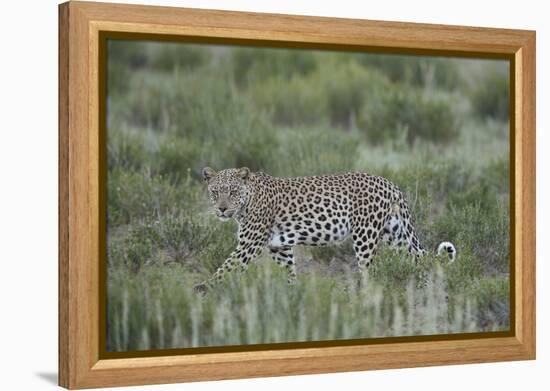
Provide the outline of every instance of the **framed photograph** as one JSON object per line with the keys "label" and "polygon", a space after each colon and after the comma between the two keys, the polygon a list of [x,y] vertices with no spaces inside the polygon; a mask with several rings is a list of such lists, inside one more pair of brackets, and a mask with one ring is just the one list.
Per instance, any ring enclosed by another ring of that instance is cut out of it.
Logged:
{"label": "framed photograph", "polygon": [[535,32],[528,31],[81,2],[70,2],[59,5],[59,384],[70,389],[516,360],[535,359]]}

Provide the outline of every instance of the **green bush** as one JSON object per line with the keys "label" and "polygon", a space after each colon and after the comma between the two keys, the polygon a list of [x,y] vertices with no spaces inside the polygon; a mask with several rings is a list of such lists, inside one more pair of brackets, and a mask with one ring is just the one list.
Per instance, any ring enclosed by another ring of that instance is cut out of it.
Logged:
{"label": "green bush", "polygon": [[[264,110],[269,113],[275,125],[292,126],[308,124],[312,125],[326,122],[327,101],[322,86],[300,77],[293,77],[288,80],[273,77],[260,84],[257,84],[250,88],[250,93],[251,99],[260,110]],[[281,88],[282,84],[286,88]]]}
{"label": "green bush", "polygon": [[[135,71],[144,68],[148,68],[150,72],[171,72],[179,68],[186,70],[190,70],[208,64],[212,56],[212,52],[198,45],[166,42],[129,41],[123,40],[108,40],[108,56],[109,66],[113,66],[113,69],[125,69],[128,71]],[[118,83],[120,80],[113,79],[108,82]]]}
{"label": "green bush", "polygon": [[108,60],[107,70],[108,94],[113,94],[128,93],[130,86],[130,79],[134,70],[142,68],[148,63],[148,56],[146,52],[144,42],[135,41],[108,40],[107,62]]}
{"label": "green bush", "polygon": [[211,59],[211,51],[196,45],[162,42],[108,40],[108,62],[107,77],[109,94],[127,94],[131,87],[131,77],[137,70],[144,69],[147,73],[158,72],[188,71],[199,67],[208,65]]}
{"label": "green bush", "polygon": [[[114,246],[110,246],[108,255],[114,265],[122,263],[123,266],[133,274],[137,273],[147,264],[153,261],[154,247],[154,237],[150,224],[140,222],[131,226],[123,238],[119,243],[118,247]],[[118,255],[119,259],[116,258]]]}
{"label": "green bush", "polygon": [[458,294],[473,286],[483,274],[483,268],[480,260],[473,255],[465,245],[461,244],[457,250],[459,251],[459,261],[445,264],[446,285],[448,290],[453,294]]}
{"label": "green bush", "polygon": [[108,82],[107,94],[119,94],[127,92],[130,84],[129,79],[131,77],[131,73],[125,64],[117,62],[108,62],[107,73],[106,77]]}
{"label": "green bush", "polygon": [[109,62],[114,64],[117,63],[125,66],[130,70],[134,71],[145,66],[149,61],[150,56],[147,50],[147,44],[143,41],[121,40],[108,40],[108,58]]}
{"label": "green bush", "polygon": [[455,195],[459,196],[478,183],[479,179],[472,171],[461,162],[450,160],[445,161],[419,154],[415,162],[403,167],[396,168],[385,167],[376,173],[389,179],[397,185],[405,195],[413,217],[417,222],[417,232],[421,233],[421,239],[426,239],[428,245],[436,245],[440,240],[439,233],[432,228],[427,229],[426,225],[431,223],[435,217],[447,211],[451,203],[449,202]]}
{"label": "green bush", "polygon": [[233,76],[238,86],[250,86],[270,78],[288,80],[294,77],[305,76],[314,71],[318,64],[315,54],[309,51],[281,49],[269,49],[259,50],[256,48],[237,48],[231,51],[231,55],[230,61],[233,66]]}
{"label": "green bush", "polygon": [[189,212],[185,213],[178,211],[176,212],[171,212],[154,221],[152,225],[153,234],[159,247],[167,250],[170,259],[176,262],[183,262],[189,259],[205,247],[207,243],[207,230],[201,225],[199,220],[195,218]]}
{"label": "green bush", "polygon": [[379,101],[389,85],[386,79],[382,74],[369,71],[350,61],[348,62],[325,63],[314,76],[313,83],[323,86],[323,94],[326,95],[327,105],[331,123],[346,128],[354,128],[357,121],[357,116],[364,106],[374,102]]}
{"label": "green bush", "polygon": [[295,127],[293,128],[281,128],[276,135],[276,142],[271,145],[269,151],[271,156],[266,165],[265,169],[269,174],[277,176],[293,176],[334,174],[352,171],[354,167],[356,152],[359,139],[357,135],[350,134],[346,137],[340,137],[335,130],[324,127]]}
{"label": "green bush", "polygon": [[[133,83],[141,94],[131,94],[122,98],[115,107],[112,122],[130,124],[140,129],[150,129],[151,134],[160,133],[169,136],[153,136],[158,145],[160,160],[157,164],[159,171],[163,173],[170,169],[185,170],[190,169],[194,173],[199,173],[201,165],[209,165],[219,168],[242,166],[248,166],[253,170],[262,168],[267,158],[267,152],[265,146],[273,143],[274,137],[271,126],[265,113],[254,109],[248,98],[238,94],[224,75],[209,75],[201,78],[188,75],[159,76],[141,79],[144,75],[136,76]],[[198,73],[206,71],[197,69]]]}
{"label": "green bush", "polygon": [[267,157],[266,145],[271,145],[274,139],[272,129],[265,113],[254,109],[251,103],[246,97],[239,94],[225,74],[198,79],[191,77],[183,77],[178,81],[181,88],[178,96],[175,96],[168,108],[169,117],[173,118],[174,128],[174,134],[186,143],[189,138],[197,149],[195,153],[199,162],[218,168],[248,166],[254,170],[262,168]]}
{"label": "green bush", "polygon": [[481,176],[487,183],[490,191],[501,197],[505,197],[509,196],[510,188],[510,163],[508,157],[501,157],[491,161],[486,165],[482,171]]}
{"label": "green bush", "polygon": [[434,229],[445,237],[457,244],[457,250],[460,255],[465,249],[470,249],[474,255],[479,261],[487,274],[504,273],[509,273],[510,246],[509,239],[509,213],[506,207],[498,205],[488,210],[474,204],[460,209],[451,208],[448,212],[434,222]]}
{"label": "green bush", "polygon": [[153,155],[150,166],[154,168],[154,172],[159,175],[171,178],[174,183],[178,183],[182,180],[188,178],[191,174],[194,179],[202,179],[200,172],[207,162],[203,161],[203,156],[204,152],[201,145],[196,142],[193,138],[186,138],[169,135],[160,141],[158,148]]}
{"label": "green bush", "polygon": [[154,220],[149,224],[156,248],[157,259],[163,259],[167,262],[175,262],[184,265],[188,271],[209,274],[214,272],[225,260],[235,247],[236,227],[230,223],[225,224],[215,219],[205,219],[203,214],[207,213],[207,208],[201,210],[178,210],[172,211]]}
{"label": "green bush", "polygon": [[134,221],[155,218],[174,209],[184,209],[191,203],[196,203],[199,208],[204,190],[202,184],[193,186],[189,184],[178,186],[174,186],[168,178],[158,175],[151,175],[148,171],[133,172],[115,169],[108,173],[107,193],[107,208],[108,226],[113,227],[128,224]]}
{"label": "green bush", "polygon": [[471,93],[471,100],[474,113],[481,117],[490,117],[498,120],[505,121],[509,120],[510,91],[509,86],[509,78],[507,74],[503,74],[494,70],[489,70],[481,81],[476,83]]}
{"label": "green bush", "polygon": [[387,247],[382,245],[378,255],[373,263],[372,267],[369,271],[369,275],[372,279],[386,288],[392,290],[399,290],[404,294],[411,281],[419,288],[425,287],[428,281],[429,275],[434,267],[434,258],[429,256],[417,259],[408,253],[406,247],[403,247],[401,251],[396,251]]}
{"label": "green bush", "polygon": [[265,146],[273,143],[274,137],[272,129],[265,113],[254,109],[250,102],[244,97],[239,95],[231,83],[227,83],[223,77],[216,77],[198,85],[188,80],[184,83],[188,88],[179,105],[173,105],[180,108],[173,113],[176,120],[177,126],[176,134],[183,139],[192,138],[201,146],[201,160],[211,166],[221,168],[247,166],[254,170],[259,169],[264,166],[267,152]]}
{"label": "green bush", "polygon": [[474,302],[477,308],[476,315],[476,321],[484,331],[505,330],[510,326],[510,286],[508,278],[494,277],[495,278],[480,279],[471,290],[471,295],[475,298]]}
{"label": "green bush", "polygon": [[373,100],[365,104],[358,117],[358,126],[365,133],[369,140],[375,143],[398,139],[402,133],[406,132],[407,141],[411,144],[417,140],[422,140],[442,144],[447,144],[456,139],[459,134],[459,121],[453,110],[452,99],[443,95],[434,95],[429,92],[412,89],[394,87],[381,96],[381,100]]}
{"label": "green bush", "polygon": [[186,46],[178,43],[167,43],[159,44],[157,43],[156,51],[151,57],[151,62],[150,66],[153,70],[161,72],[170,72],[180,70],[187,71],[192,70],[198,67],[207,65],[211,61],[212,55],[211,51],[200,46],[187,44]]}
{"label": "green bush", "polygon": [[178,102],[179,90],[176,88],[170,88],[170,80],[165,77],[154,76],[150,77],[148,71],[136,71],[128,82],[130,85],[130,91],[139,91],[139,93],[127,93],[123,95],[114,102],[108,102],[108,108],[110,119],[110,123],[122,123],[140,129],[145,129],[157,132],[161,132],[173,127],[174,121],[172,114],[174,105],[182,105]]}
{"label": "green bush", "polygon": [[456,63],[449,59],[432,57],[396,55],[390,54],[361,54],[356,57],[359,63],[369,68],[376,68],[385,74],[394,82],[416,86],[452,90],[461,86],[462,81]]}
{"label": "green bush", "polygon": [[140,170],[150,162],[149,152],[146,147],[145,136],[140,132],[122,131],[115,129],[109,129],[107,135],[109,141],[107,147],[107,164],[109,170],[122,169],[132,171]]}
{"label": "green bush", "polygon": [[249,93],[258,107],[271,113],[274,124],[286,126],[317,125],[330,124],[347,129],[355,127],[356,117],[367,100],[378,100],[388,85],[387,81],[381,73],[371,72],[352,61],[339,61],[337,56],[320,64],[315,71],[309,73],[305,76],[295,74],[287,79],[280,77],[269,77],[261,83],[257,83],[249,88]]}
{"label": "green bush", "polygon": [[386,167],[377,173],[393,181],[406,193],[410,194],[421,203],[428,201],[432,206],[459,209],[475,205],[486,211],[493,210],[501,203],[507,202],[509,195],[509,165],[507,159],[500,159],[491,161],[479,171],[473,170],[462,161],[449,160],[445,161],[435,158],[428,165],[422,156],[419,162],[396,170]]}

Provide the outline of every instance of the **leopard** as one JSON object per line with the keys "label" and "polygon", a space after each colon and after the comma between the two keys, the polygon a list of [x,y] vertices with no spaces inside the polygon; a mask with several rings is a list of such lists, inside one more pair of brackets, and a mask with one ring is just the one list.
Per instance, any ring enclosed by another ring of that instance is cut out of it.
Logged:
{"label": "leopard", "polygon": [[[292,285],[297,282],[296,263],[294,248],[299,245],[308,246],[340,245],[350,237],[360,273],[364,273],[372,263],[380,245],[386,245],[398,250],[406,250],[416,261],[427,253],[418,238],[406,198],[398,186],[386,178],[361,172],[349,172],[340,174],[293,177],[275,177],[261,171],[253,172],[247,167],[223,169],[218,172],[208,166],[202,169],[202,176],[207,185],[208,197],[211,203],[211,210],[221,222],[233,219],[237,222],[237,246],[211,277],[195,285],[195,291],[204,295],[222,281],[235,270],[245,271],[252,262],[267,250],[272,259],[287,272],[287,282]],[[446,255],[452,263],[456,259],[456,248],[451,242],[443,241],[437,247],[437,256]]]}

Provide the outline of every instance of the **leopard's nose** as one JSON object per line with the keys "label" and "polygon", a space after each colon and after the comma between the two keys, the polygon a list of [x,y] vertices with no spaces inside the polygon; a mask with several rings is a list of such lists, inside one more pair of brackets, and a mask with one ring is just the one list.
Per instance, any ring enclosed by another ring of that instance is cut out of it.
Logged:
{"label": "leopard's nose", "polygon": [[225,207],[219,207],[219,211],[222,213],[223,213],[228,209]]}

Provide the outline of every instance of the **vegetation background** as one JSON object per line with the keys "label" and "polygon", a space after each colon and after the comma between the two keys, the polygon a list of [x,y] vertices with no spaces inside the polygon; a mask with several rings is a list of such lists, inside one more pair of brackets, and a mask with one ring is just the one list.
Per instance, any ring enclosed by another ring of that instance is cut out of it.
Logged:
{"label": "vegetation background", "polygon": [[[108,47],[108,90],[107,139],[108,162],[107,351],[194,347],[505,330],[509,329],[509,219],[509,92],[508,63],[503,61],[302,50],[239,47],[110,40]],[[458,258],[455,263],[429,255],[416,264],[406,255],[383,249],[361,282],[349,242],[339,247],[299,248],[297,256],[299,283],[289,288],[284,274],[266,254],[245,274],[233,276],[203,300],[192,292],[192,285],[208,277],[236,245],[234,222],[222,223],[210,213],[200,170],[205,164],[218,169],[245,166],[280,177],[359,171],[385,176],[399,185],[407,195],[421,243],[432,252],[441,240],[450,240],[457,246]]]}

